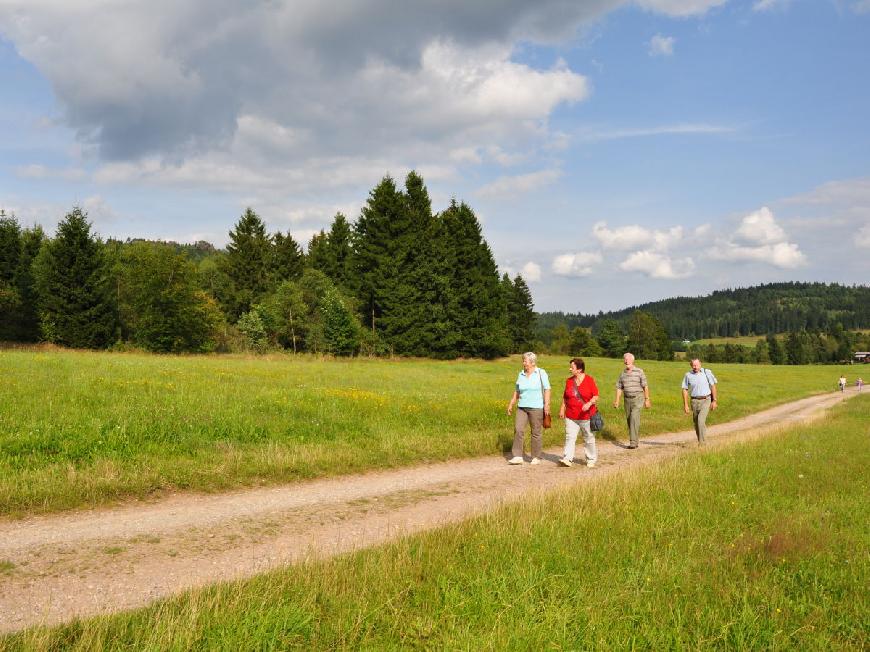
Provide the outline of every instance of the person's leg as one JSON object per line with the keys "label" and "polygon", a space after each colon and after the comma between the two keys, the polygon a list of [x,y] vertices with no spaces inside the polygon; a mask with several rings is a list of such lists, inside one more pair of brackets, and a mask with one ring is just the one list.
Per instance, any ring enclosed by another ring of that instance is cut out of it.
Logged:
{"label": "person's leg", "polygon": [[529,420],[527,413],[523,408],[517,408],[515,415],[515,435],[512,450],[513,457],[523,457],[524,438],[526,427],[528,426]]}
{"label": "person's leg", "polygon": [[531,426],[531,446],[533,458],[540,458],[542,454],[543,442],[543,408],[539,409],[529,409],[529,419]]}
{"label": "person's leg", "polygon": [[597,450],[595,437],[591,430],[589,420],[579,421],[580,428],[584,435],[584,450],[587,463],[593,465],[597,462]]}
{"label": "person's leg", "polygon": [[641,395],[626,400],[624,407],[626,411],[629,434],[630,445],[636,448],[639,444],[639,432],[641,407],[643,403],[643,396]]}
{"label": "person's leg", "polygon": [[563,458],[564,458],[570,461],[574,459],[576,444],[576,440],[580,429],[577,421],[567,418],[565,420],[565,426],[566,432]]}
{"label": "person's leg", "polygon": [[693,405],[693,413],[695,413],[696,433],[699,444],[705,444],[706,424],[706,419],[710,410],[711,402],[710,398],[698,401],[692,402],[698,405]]}

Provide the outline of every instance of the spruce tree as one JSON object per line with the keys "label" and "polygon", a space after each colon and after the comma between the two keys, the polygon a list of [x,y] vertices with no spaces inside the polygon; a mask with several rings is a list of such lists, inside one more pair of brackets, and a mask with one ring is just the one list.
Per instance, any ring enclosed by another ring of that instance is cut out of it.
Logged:
{"label": "spruce tree", "polygon": [[91,226],[85,213],[76,206],[59,224],[56,236],[41,251],[35,263],[36,286],[38,291],[40,323],[43,336],[49,341],[66,346],[82,348],[103,348],[112,343],[116,335],[117,319],[114,297],[109,281],[109,272],[101,242],[91,234]]}
{"label": "spruce tree", "polygon": [[33,269],[34,262],[45,240],[44,232],[39,225],[21,231],[21,254],[19,259],[15,282],[20,302],[17,318],[16,339],[23,341],[36,341],[39,337],[39,318],[37,308],[38,300]]}
{"label": "spruce tree", "polygon": [[507,308],[501,291],[499,276],[491,251],[482,236],[480,225],[473,211],[465,203],[457,204],[455,200],[441,215],[445,232],[449,235],[446,256],[452,270],[450,304],[448,308],[448,316],[456,332],[457,339],[456,350],[462,356],[491,358],[506,354],[511,347],[507,321]]}
{"label": "spruce tree", "polygon": [[330,267],[329,259],[328,238],[326,231],[322,230],[313,235],[307,246],[307,251],[305,257],[305,264],[308,268],[317,270],[328,275],[327,271]]}
{"label": "spruce tree", "polygon": [[287,280],[297,280],[301,277],[304,267],[304,257],[300,246],[289,232],[284,236],[280,231],[273,236],[272,265],[273,281],[275,285]]}
{"label": "spruce tree", "polygon": [[251,208],[247,208],[229,235],[230,239],[225,257],[221,259],[222,270],[230,281],[226,296],[219,297],[226,313],[234,321],[262,298],[270,289],[274,259],[271,240],[261,219]]}
{"label": "spruce tree", "polygon": [[10,340],[17,339],[17,319],[21,304],[21,299],[17,285],[17,275],[21,253],[21,230],[15,216],[6,216],[5,212],[0,211],[0,340]]}
{"label": "spruce tree", "polygon": [[511,341],[511,351],[516,353],[531,350],[534,339],[534,333],[536,318],[532,296],[528,286],[519,273],[511,284],[511,291],[509,295],[507,310],[508,325]]}
{"label": "spruce tree", "polygon": [[[370,193],[368,199],[354,228],[354,246],[353,267],[358,279],[357,295],[364,325],[387,342],[393,330],[386,332],[381,320],[384,316],[385,311],[396,304],[398,270],[402,267],[408,244],[402,241],[402,235],[408,231],[406,227],[408,219],[405,203],[392,178],[387,175]],[[388,321],[393,315],[387,314]]]}

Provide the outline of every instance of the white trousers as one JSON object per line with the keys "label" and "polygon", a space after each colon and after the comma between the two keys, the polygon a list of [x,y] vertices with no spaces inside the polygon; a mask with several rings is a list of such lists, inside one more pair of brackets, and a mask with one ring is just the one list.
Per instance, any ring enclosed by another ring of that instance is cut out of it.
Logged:
{"label": "white trousers", "polygon": [[597,460],[597,451],[595,437],[590,428],[590,420],[576,420],[565,418],[566,433],[564,451],[564,457],[569,460],[573,460],[575,453],[575,446],[577,438],[581,430],[583,431],[584,445],[584,449],[586,461],[595,463]]}

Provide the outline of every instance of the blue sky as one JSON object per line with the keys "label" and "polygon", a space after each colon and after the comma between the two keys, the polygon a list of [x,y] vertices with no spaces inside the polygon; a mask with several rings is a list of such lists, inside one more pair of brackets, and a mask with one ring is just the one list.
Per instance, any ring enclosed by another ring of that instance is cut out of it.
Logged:
{"label": "blue sky", "polygon": [[597,312],[671,296],[706,294],[716,289],[791,279],[867,283],[870,271],[870,0],[776,0],[615,0],[465,3],[452,0],[406,3],[366,0],[325,9],[312,0],[294,2],[47,0],[3,0],[0,14],[0,207],[48,230],[74,205],[83,205],[102,237],[142,237],[223,243],[245,206],[252,206],[273,230],[289,231],[304,244],[340,210],[355,220],[368,192],[386,172],[400,179],[412,168],[424,174],[437,210],[455,196],[475,208],[501,270],[527,277],[539,310]]}

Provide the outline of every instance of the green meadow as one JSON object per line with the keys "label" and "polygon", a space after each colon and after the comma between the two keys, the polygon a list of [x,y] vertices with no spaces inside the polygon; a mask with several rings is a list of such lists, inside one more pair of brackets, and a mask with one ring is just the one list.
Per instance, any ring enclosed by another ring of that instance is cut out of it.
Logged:
{"label": "green meadow", "polygon": [[[0,350],[0,514],[9,517],[103,504],[178,490],[215,491],[481,455],[499,455],[510,448],[513,421],[504,412],[521,366],[519,356],[495,362],[318,358],[311,356],[172,356],[64,351]],[[717,364],[712,367],[720,381],[720,406],[710,423],[727,421],[782,402],[833,390],[841,367],[780,367]],[[643,415],[643,435],[690,428],[690,421],[682,412],[679,385],[687,363],[642,361],[652,388],[653,407]],[[604,396],[606,437],[627,438],[622,413],[610,407],[621,363],[617,359],[589,359],[587,370],[598,382]],[[557,412],[568,358],[542,356],[541,366],[548,370],[556,388],[552,411]],[[558,421],[545,439],[548,445],[560,444],[564,433]]]}
{"label": "green meadow", "polygon": [[254,579],[191,592],[138,611],[86,620],[55,629],[32,629],[0,640],[8,650],[111,650],[156,649],[233,650],[336,649],[577,650],[584,649],[865,650],[870,642],[870,594],[870,493],[867,488],[870,393],[834,407],[829,418],[751,443],[689,453],[655,467],[563,490],[494,511],[487,516],[342,557],[285,569]]}

